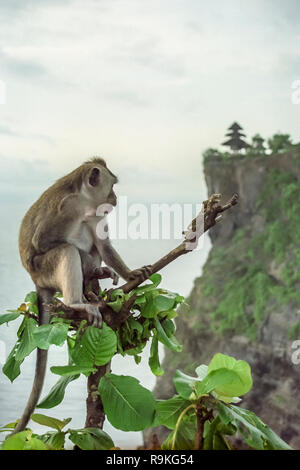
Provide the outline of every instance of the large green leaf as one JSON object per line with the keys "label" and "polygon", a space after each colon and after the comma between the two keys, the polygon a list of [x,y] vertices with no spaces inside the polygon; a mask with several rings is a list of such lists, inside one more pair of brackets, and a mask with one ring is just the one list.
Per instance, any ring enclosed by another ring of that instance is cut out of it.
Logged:
{"label": "large green leaf", "polygon": [[241,380],[239,375],[232,370],[221,368],[208,373],[206,377],[204,378],[202,382],[196,384],[195,389],[198,396],[208,394],[214,390],[219,390],[222,386],[222,390],[226,386],[230,387],[230,390],[237,389],[237,391],[240,386]]}
{"label": "large green leaf", "polygon": [[237,407],[233,405],[226,405],[219,402],[218,404],[219,416],[223,423],[226,425],[230,424],[236,427],[247,444],[251,447],[258,450],[291,450],[291,447],[286,443],[254,414],[254,413],[242,408]]}
{"label": "large green leaf", "polygon": [[176,395],[170,399],[166,400],[158,401],[156,405],[156,409],[155,426],[163,425],[171,429],[175,429],[178,419],[181,414],[190,404],[190,402],[177,395]]}
{"label": "large green leaf", "polygon": [[55,429],[58,431],[62,431],[62,430],[71,420],[71,418],[64,419],[63,421],[56,418],[55,418],[41,414],[36,413],[31,415],[31,419],[35,422],[41,425],[47,426]]}
{"label": "large green leaf", "polygon": [[53,344],[59,346],[63,345],[67,337],[68,331],[68,325],[61,323],[56,323],[52,324],[48,324],[42,325],[35,329],[33,333],[37,346],[41,349],[48,349],[52,343]]}
{"label": "large green leaf", "polygon": [[103,327],[100,329],[90,326],[87,328],[82,338],[81,343],[84,351],[90,359],[91,365],[95,365],[99,366],[107,364],[112,358],[116,352],[117,348],[117,337],[114,331],[103,322]]}
{"label": "large green leaf", "polygon": [[149,361],[148,362],[151,370],[154,375],[159,376],[163,375],[164,371],[160,365],[158,347],[158,342],[157,335],[158,334],[154,333],[152,340],[150,351]]}
{"label": "large green leaf", "polygon": [[82,450],[108,450],[114,447],[114,443],[108,434],[102,430],[98,428],[83,428],[85,429],[74,430],[70,430],[70,434],[69,436],[70,440]]}
{"label": "large green leaf", "polygon": [[0,316],[0,325],[4,323],[7,323],[14,320],[20,316],[21,315],[20,312],[16,311],[14,312],[1,315]]}
{"label": "large green leaf", "polygon": [[233,371],[237,375],[238,379],[232,381],[232,382],[221,384],[214,389],[219,395],[231,397],[236,396],[240,396],[246,394],[252,387],[252,383],[251,370],[249,365],[247,362],[239,360],[237,361],[235,358],[221,354],[220,353],[215,355],[209,364],[207,374],[209,374],[213,371],[220,369],[227,369]]}
{"label": "large green leaf", "polygon": [[56,406],[61,403],[63,399],[65,394],[65,390],[68,384],[79,377],[79,374],[75,375],[71,375],[66,377],[61,377],[58,381],[51,389],[49,393],[37,406],[37,408],[48,409],[52,408]]}
{"label": "large green leaf", "polygon": [[100,379],[99,387],[99,391],[103,403],[104,409],[108,419],[113,426],[124,431],[140,431],[152,425],[155,411],[155,401],[151,392],[140,385],[137,379],[127,376],[119,376],[112,374],[107,374]]}
{"label": "large green leaf", "polygon": [[26,430],[7,438],[4,442],[2,446],[2,450],[47,450],[46,446],[41,440],[37,438],[32,436],[32,431]]}
{"label": "large green leaf", "polygon": [[15,358],[17,362],[22,362],[26,356],[28,356],[37,346],[35,338],[34,333],[37,328],[37,323],[34,319],[30,318],[25,318],[25,320],[22,333],[20,337],[19,347],[17,348]]}

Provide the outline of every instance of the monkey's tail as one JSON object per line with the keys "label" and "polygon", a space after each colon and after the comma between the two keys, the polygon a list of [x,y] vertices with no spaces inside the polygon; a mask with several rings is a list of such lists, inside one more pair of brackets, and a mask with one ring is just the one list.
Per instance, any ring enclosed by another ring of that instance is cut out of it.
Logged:
{"label": "monkey's tail", "polygon": [[[48,351],[37,348],[36,364],[35,369],[35,374],[32,389],[28,400],[22,416],[18,423],[11,434],[12,435],[25,429],[30,419],[31,414],[33,413],[38,402],[42,391],[46,370]],[[50,316],[46,305],[52,302],[53,296],[53,292],[47,289],[37,288],[38,298],[39,321],[39,325],[48,324]]]}

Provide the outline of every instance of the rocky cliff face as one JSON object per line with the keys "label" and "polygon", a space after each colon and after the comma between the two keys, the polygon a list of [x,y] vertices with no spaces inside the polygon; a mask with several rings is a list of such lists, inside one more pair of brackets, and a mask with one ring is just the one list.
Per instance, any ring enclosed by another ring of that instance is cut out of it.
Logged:
{"label": "rocky cliff face", "polygon": [[[254,382],[253,388],[240,404],[253,411],[295,449],[300,449],[300,412],[299,401],[300,379],[300,364],[293,364],[292,353],[300,359],[293,348],[293,343],[300,336],[300,151],[296,150],[285,154],[252,158],[239,156],[224,160],[219,158],[211,159],[205,163],[205,175],[209,194],[220,193],[227,199],[236,191],[240,197],[239,205],[224,215],[224,220],[209,232],[213,245],[201,277],[196,279],[188,301],[190,308],[189,312],[181,312],[176,320],[178,340],[184,345],[183,353],[178,354],[167,351],[163,365],[166,372],[157,382],[155,393],[158,398],[168,398],[174,394],[172,378],[177,368],[192,374],[196,366],[203,363],[207,364],[215,353],[220,352],[248,361],[251,365]],[[160,428],[159,437],[163,437],[166,431]]]}

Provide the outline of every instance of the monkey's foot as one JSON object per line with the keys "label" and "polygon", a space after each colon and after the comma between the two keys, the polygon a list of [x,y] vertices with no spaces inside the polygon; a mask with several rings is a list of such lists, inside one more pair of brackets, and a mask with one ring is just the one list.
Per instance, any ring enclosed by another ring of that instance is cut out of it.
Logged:
{"label": "monkey's foot", "polygon": [[148,266],[144,266],[141,268],[131,271],[128,276],[128,280],[142,279],[140,280],[143,281],[144,281],[149,278],[149,277],[152,273],[152,266],[150,265],[146,265]]}
{"label": "monkey's foot", "polygon": [[82,312],[82,311],[86,312],[88,321],[92,324],[91,325],[95,327],[100,328],[102,327],[102,317],[98,307],[96,305],[85,303],[87,304],[75,304],[69,305],[69,307],[75,310]]}

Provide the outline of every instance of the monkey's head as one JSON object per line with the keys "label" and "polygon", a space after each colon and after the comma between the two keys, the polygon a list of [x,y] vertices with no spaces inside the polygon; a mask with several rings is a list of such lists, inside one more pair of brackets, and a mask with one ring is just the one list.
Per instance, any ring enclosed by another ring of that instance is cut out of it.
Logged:
{"label": "monkey's head", "polygon": [[85,189],[91,198],[98,206],[102,204],[110,204],[115,207],[117,203],[117,198],[113,188],[118,181],[117,177],[108,169],[105,162],[102,158],[97,157],[85,163],[86,167],[86,173],[84,179],[84,183]]}

